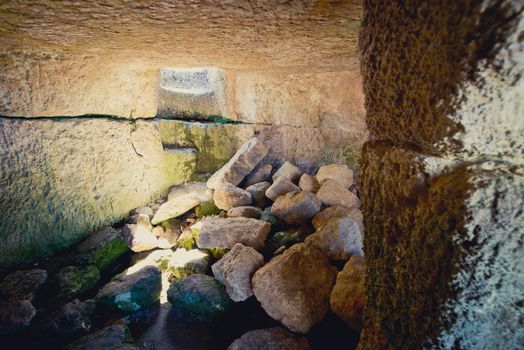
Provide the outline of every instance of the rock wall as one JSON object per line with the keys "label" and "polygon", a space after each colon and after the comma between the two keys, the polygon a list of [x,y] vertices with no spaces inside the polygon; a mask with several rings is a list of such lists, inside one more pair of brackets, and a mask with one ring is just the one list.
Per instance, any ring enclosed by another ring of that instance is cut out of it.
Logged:
{"label": "rock wall", "polygon": [[416,1],[384,3],[384,1],[364,1],[364,16],[361,29],[361,58],[367,122],[373,140],[364,146],[361,164],[362,205],[365,219],[366,233],[364,242],[367,266],[365,320],[359,348],[364,349],[464,348],[471,349],[518,348],[524,346],[522,290],[524,278],[523,244],[524,240],[524,200],[522,196],[524,185],[524,45],[521,38],[524,27],[523,7],[521,3],[508,1],[442,1],[438,2]]}

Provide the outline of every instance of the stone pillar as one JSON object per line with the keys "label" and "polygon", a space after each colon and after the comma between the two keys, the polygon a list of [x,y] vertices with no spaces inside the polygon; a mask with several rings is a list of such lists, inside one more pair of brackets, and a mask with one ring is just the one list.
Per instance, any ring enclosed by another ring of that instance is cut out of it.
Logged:
{"label": "stone pillar", "polygon": [[524,278],[524,43],[522,39],[524,20],[522,3],[507,1],[419,1],[389,2],[364,0],[364,16],[360,35],[362,70],[368,126],[373,140],[364,146],[361,164],[361,182],[366,231],[364,244],[367,264],[365,317],[359,349],[416,349],[425,347],[477,349],[516,348],[524,346],[524,332],[522,327]]}

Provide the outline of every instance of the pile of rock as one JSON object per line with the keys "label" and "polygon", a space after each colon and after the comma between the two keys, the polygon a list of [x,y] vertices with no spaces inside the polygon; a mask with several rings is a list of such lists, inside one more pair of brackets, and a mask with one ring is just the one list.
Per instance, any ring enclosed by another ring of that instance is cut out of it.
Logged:
{"label": "pile of rock", "polygon": [[[57,296],[63,303],[32,326],[31,321],[36,312],[31,302],[35,292],[47,279],[47,272],[39,269],[15,273],[6,277],[0,285],[0,335],[14,332],[31,325],[31,332],[39,340],[45,332],[54,341],[48,344],[59,347],[71,342],[70,348],[91,348],[109,343],[121,348],[135,348],[126,326],[92,327],[92,319],[104,320],[101,326],[118,320],[122,324],[130,324],[158,310],[158,301],[164,297],[177,310],[197,319],[215,318],[228,312],[234,302],[242,302],[254,296],[266,313],[296,335],[282,328],[250,331],[230,345],[230,349],[252,349],[263,343],[269,349],[309,349],[305,334],[331,310],[356,331],[360,330],[364,296],[363,219],[358,196],[353,191],[353,172],[345,165],[334,164],[320,167],[315,176],[306,173],[287,161],[276,169],[264,161],[268,151],[260,141],[254,138],[245,143],[227,164],[209,178],[208,183],[188,183],[171,188],[166,197],[150,205],[132,210],[126,224],[118,230],[108,227],[99,230],[74,247],[59,270],[51,278]],[[118,275],[111,268],[120,257],[132,253],[132,265]],[[112,276],[108,284],[100,285],[101,276]],[[343,266],[343,270],[339,272],[336,266]]]}

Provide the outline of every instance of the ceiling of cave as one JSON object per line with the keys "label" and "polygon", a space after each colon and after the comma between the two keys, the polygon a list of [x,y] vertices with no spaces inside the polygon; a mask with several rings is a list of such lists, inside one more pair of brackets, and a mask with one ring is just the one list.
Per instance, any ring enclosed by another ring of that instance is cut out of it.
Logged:
{"label": "ceiling of cave", "polygon": [[57,54],[62,56],[91,55],[118,62],[137,59],[160,66],[183,66],[212,65],[226,68],[254,70],[272,68],[313,67],[331,67],[356,68],[358,61],[357,47],[358,29],[362,11],[360,0],[253,0],[249,1],[233,0],[179,0],[175,1],[133,0],[34,1],[25,0],[0,0],[0,55],[26,54],[31,52]]}

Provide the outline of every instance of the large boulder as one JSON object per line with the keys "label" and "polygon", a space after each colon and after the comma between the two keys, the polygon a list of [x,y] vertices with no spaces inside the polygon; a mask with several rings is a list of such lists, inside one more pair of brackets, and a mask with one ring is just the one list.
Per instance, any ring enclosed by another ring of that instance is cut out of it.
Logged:
{"label": "large boulder", "polygon": [[238,243],[216,263],[212,265],[212,270],[215,277],[219,282],[225,285],[227,293],[232,300],[236,302],[243,301],[253,295],[251,284],[251,279],[256,270],[264,264],[263,256],[253,248]]}
{"label": "large boulder", "polygon": [[92,325],[91,316],[95,307],[95,302],[92,300],[86,300],[84,303],[76,299],[64,305],[57,310],[38,322],[32,329],[31,333],[40,347],[51,348],[58,348],[88,333],[91,329]]}
{"label": "large boulder", "polygon": [[323,205],[328,206],[341,206],[349,208],[360,208],[360,201],[357,196],[350,191],[344,186],[334,180],[329,179],[325,180],[316,194],[317,198],[321,201]]}
{"label": "large boulder", "polygon": [[245,190],[230,184],[224,184],[216,188],[213,195],[213,201],[217,207],[224,210],[228,210],[233,207],[243,206],[250,205],[252,201],[251,194]]}
{"label": "large boulder", "polygon": [[139,348],[135,346],[130,332],[126,325],[112,325],[98,331],[83,337],[73,343],[68,345],[65,349],[68,350],[138,350]]}
{"label": "large boulder", "polygon": [[157,211],[151,222],[154,226],[166,220],[178,217],[184,214],[188,211],[192,209],[202,202],[201,197],[197,194],[189,192],[191,193],[184,194],[177,196],[172,197],[172,199],[162,204]]}
{"label": "large boulder", "polygon": [[106,227],[90,235],[83,241],[78,244],[73,250],[70,255],[70,259],[73,265],[94,265],[101,271],[103,270],[112,263],[120,256],[128,251],[128,247],[120,232],[111,227]]}
{"label": "large boulder", "polygon": [[227,216],[230,217],[242,217],[258,219],[260,218],[262,211],[263,210],[258,207],[250,206],[239,206],[241,207],[236,207],[228,209]]}
{"label": "large boulder", "polygon": [[207,187],[211,189],[215,189],[224,184],[229,183],[236,186],[252,171],[267,154],[268,150],[261,141],[255,138],[251,138],[243,144],[239,150],[235,154],[226,164],[208,179],[207,183]]}
{"label": "large boulder", "polygon": [[266,197],[274,201],[280,196],[287,193],[292,192],[300,192],[300,188],[297,186],[289,179],[286,177],[282,176],[277,178],[265,192]]}
{"label": "large boulder", "polygon": [[298,225],[303,223],[310,219],[321,210],[321,203],[313,193],[303,191],[301,192],[291,192],[277,198],[271,209],[271,213],[275,215],[282,220],[289,224]]}
{"label": "large boulder", "polygon": [[321,185],[328,180],[333,180],[348,189],[353,183],[353,170],[349,169],[347,165],[341,164],[333,164],[320,167],[317,173],[316,177],[318,181]]}
{"label": "large boulder", "polygon": [[306,337],[297,337],[292,333],[280,327],[275,327],[273,328],[261,329],[250,331],[246,333],[232,343],[228,348],[228,350],[251,350],[255,349],[260,350],[309,350],[310,348]]}
{"label": "large boulder", "polygon": [[252,204],[256,206],[261,208],[265,208],[268,203],[268,198],[266,197],[266,193],[267,189],[272,185],[268,182],[260,182],[246,187],[246,191],[250,193],[252,198]]}
{"label": "large boulder", "polygon": [[168,270],[170,280],[179,279],[186,277],[193,274],[205,274],[209,267],[210,256],[207,252],[197,249],[187,250],[183,248],[178,248],[169,259],[167,266],[167,272]]}
{"label": "large boulder", "polygon": [[300,178],[299,182],[299,186],[301,190],[310,192],[315,193],[317,192],[320,186],[316,178],[315,177],[308,174],[303,174]]}
{"label": "large boulder", "polygon": [[337,272],[335,268],[331,266],[325,256],[318,250],[300,242],[287,250],[283,254],[275,257],[267,264],[257,271],[252,280],[253,291],[255,296],[269,316],[283,323],[286,327],[295,332],[306,333],[310,330],[312,326],[323,318],[329,310],[329,294],[334,284]]}
{"label": "large boulder", "polygon": [[289,162],[287,161],[282,164],[282,165],[275,173],[272,178],[275,182],[279,177],[283,177],[288,179],[293,182],[297,182],[302,174],[303,174],[303,171]]}
{"label": "large boulder", "polygon": [[224,286],[211,276],[200,274],[195,274],[176,281],[172,283],[168,291],[168,300],[175,308],[183,310],[190,314],[198,317],[209,318],[220,316],[230,309],[232,304],[224,288]]}
{"label": "large boulder", "polygon": [[26,300],[22,300],[9,302],[1,301],[0,299],[0,336],[11,334],[21,329],[29,327],[31,320],[36,315],[36,310],[32,304]]}
{"label": "large boulder", "polygon": [[257,183],[264,182],[269,180],[272,169],[272,165],[265,163],[260,163],[246,178],[244,183],[244,187],[247,187]]}
{"label": "large boulder", "polygon": [[307,244],[311,245],[320,250],[331,260],[348,260],[352,254],[356,254],[363,255],[363,234],[358,223],[350,217],[342,217],[332,219],[323,225],[313,234],[307,237],[305,241]]}
{"label": "large boulder", "polygon": [[47,271],[40,269],[32,269],[30,270],[16,271],[6,276],[0,285],[0,296],[11,301],[27,300],[31,301],[38,290],[45,282],[47,279]]}
{"label": "large boulder", "polygon": [[161,272],[158,267],[149,265],[145,266],[138,264],[131,267],[115,277],[106,285],[100,290],[96,296],[97,305],[108,311],[116,312],[125,314],[133,312],[150,305],[159,300],[161,289]]}
{"label": "large boulder", "polygon": [[262,248],[271,228],[270,224],[264,221],[255,219],[239,217],[235,218],[207,217],[201,221],[200,228],[194,230],[198,247],[203,249],[220,248],[231,249],[237,242],[258,249]]}
{"label": "large boulder", "polygon": [[149,217],[145,214],[139,214],[135,224],[127,224],[123,227],[122,231],[122,235],[126,241],[127,246],[128,245],[129,249],[135,252],[139,252],[151,250],[157,248],[159,244],[158,240],[156,236],[153,232],[153,228],[150,222]]}
{"label": "large boulder", "polygon": [[78,296],[92,289],[98,282],[100,278],[100,272],[96,266],[92,265],[86,266],[68,266],[61,269],[55,276],[59,290],[59,296],[69,300],[74,297]]}
{"label": "large boulder", "polygon": [[357,255],[353,255],[345,265],[343,270],[338,273],[335,285],[330,296],[330,305],[333,312],[343,320],[344,320],[349,327],[358,332],[361,330],[364,305],[365,301],[365,261],[364,257]]}

